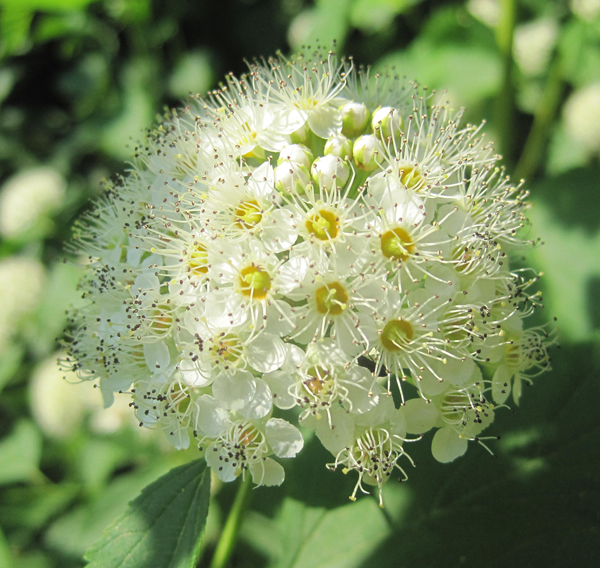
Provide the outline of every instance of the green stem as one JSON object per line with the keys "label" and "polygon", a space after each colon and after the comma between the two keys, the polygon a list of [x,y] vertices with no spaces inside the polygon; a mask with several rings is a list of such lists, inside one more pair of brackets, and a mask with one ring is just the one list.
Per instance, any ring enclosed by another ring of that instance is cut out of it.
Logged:
{"label": "green stem", "polygon": [[560,58],[557,54],[549,71],[542,98],[535,112],[533,125],[527,138],[526,143],[514,173],[515,180],[528,178],[535,173],[541,160],[551,127],[561,100],[564,87],[562,79],[562,68]]}
{"label": "green stem", "polygon": [[250,490],[251,486],[251,476],[246,472],[245,478],[240,485],[232,507],[222,532],[209,568],[225,568],[234,550],[244,511],[247,507],[250,501],[251,494]]}
{"label": "green stem", "polygon": [[512,159],[511,153],[513,138],[513,128],[514,90],[512,78],[513,70],[513,57],[512,52],[516,14],[517,0],[501,0],[501,19],[497,29],[496,39],[501,55],[503,68],[501,89],[496,102],[496,124],[499,134],[500,150],[509,164]]}

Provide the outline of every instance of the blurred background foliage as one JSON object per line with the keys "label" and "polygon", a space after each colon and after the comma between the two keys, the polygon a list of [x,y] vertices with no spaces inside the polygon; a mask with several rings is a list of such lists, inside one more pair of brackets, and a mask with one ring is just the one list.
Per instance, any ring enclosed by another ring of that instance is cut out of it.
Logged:
{"label": "blurred background foliage", "polygon": [[[291,468],[281,489],[257,488],[231,565],[283,567],[560,566],[597,565],[600,561],[600,332],[600,0],[213,0],[0,0],[0,566],[4,568],[72,568],[83,566],[82,554],[141,488],[172,467],[194,458],[194,452],[175,453],[149,431],[139,432],[126,401],[103,411],[99,393],[56,368],[61,353],[55,339],[66,324],[65,309],[78,301],[78,267],[62,262],[71,224],[101,190],[101,180],[124,170],[135,143],[164,107],[178,106],[189,93],[207,93],[226,72],[243,73],[245,60],[337,41],[337,51],[377,70],[387,69],[434,89],[444,89],[455,107],[466,106],[468,121],[489,120],[486,129],[504,155],[508,172],[516,179],[526,177],[531,192],[533,231],[546,243],[534,250],[529,261],[544,272],[545,317],[557,316],[562,349],[555,351],[553,371],[540,377],[515,411],[499,413],[492,434],[502,434],[493,459],[479,447],[471,447],[466,457],[446,466],[431,461],[427,440],[415,445],[410,454],[420,463],[407,484],[388,483],[384,511],[368,496],[351,505],[347,499],[355,480],[327,472],[322,465],[332,458],[310,442]],[[214,487],[204,561],[209,558],[236,487]]]}

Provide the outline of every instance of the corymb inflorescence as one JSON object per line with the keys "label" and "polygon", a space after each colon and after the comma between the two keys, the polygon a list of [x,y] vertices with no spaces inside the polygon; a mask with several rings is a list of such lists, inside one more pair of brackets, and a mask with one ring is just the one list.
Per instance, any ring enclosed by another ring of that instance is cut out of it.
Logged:
{"label": "corymb inflorescence", "polygon": [[303,436],[290,417],[315,434],[332,456],[329,468],[359,473],[355,492],[367,485],[382,487],[389,477],[403,477],[412,462],[405,445],[431,430],[432,455],[441,462],[454,461],[492,423],[496,410],[520,399],[522,384],[549,367],[548,347],[554,342],[543,328],[526,328],[526,319],[541,303],[533,270],[510,267],[509,255],[534,244],[523,236],[525,192],[508,179],[480,126],[461,124],[462,111],[452,111],[442,97],[391,76],[372,75],[331,53],[316,52],[287,59],[281,56],[253,65],[242,78],[228,77],[222,88],[172,114],[146,136],[125,176],[109,186],[94,210],[76,224],[73,248],[88,258],[83,307],[73,313],[68,363],[82,378],[98,382],[108,406],[116,393],[129,397],[141,426],[162,429],[178,449],[195,444],[222,481],[250,474],[255,484],[278,485],[285,476],[279,460],[294,457],[303,447]]}

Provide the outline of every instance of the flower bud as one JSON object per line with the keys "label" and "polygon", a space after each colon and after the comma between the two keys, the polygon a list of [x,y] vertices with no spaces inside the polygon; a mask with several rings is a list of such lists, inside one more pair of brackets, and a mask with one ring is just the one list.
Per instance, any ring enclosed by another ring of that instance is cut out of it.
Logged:
{"label": "flower bud", "polygon": [[379,107],[373,114],[371,122],[373,131],[380,136],[385,139],[389,137],[397,137],[401,132],[403,125],[402,117],[397,109],[387,106]]}
{"label": "flower bud", "polygon": [[325,145],[324,150],[325,155],[331,154],[341,158],[352,157],[352,144],[350,140],[342,134],[333,136],[328,139]]}
{"label": "flower bud", "polygon": [[291,144],[281,150],[277,164],[279,165],[286,161],[303,166],[307,169],[309,168],[314,160],[313,155],[309,148],[308,148],[302,144]]}
{"label": "flower bud", "polygon": [[276,189],[281,193],[286,194],[304,194],[306,185],[310,182],[310,173],[307,167],[291,161],[283,161],[274,169],[275,185]]}
{"label": "flower bud", "polygon": [[349,169],[347,164],[342,159],[332,154],[317,158],[312,165],[311,170],[313,181],[321,187],[327,189],[333,188],[334,180],[337,187],[343,187],[349,177]]}
{"label": "flower bud", "polygon": [[363,103],[349,102],[341,106],[343,125],[342,132],[345,136],[352,137],[357,136],[363,132],[368,122],[369,114],[368,108]]}
{"label": "flower bud", "polygon": [[373,135],[363,135],[356,140],[353,147],[354,162],[360,170],[367,171],[372,171],[376,169],[379,163],[378,159],[378,155],[380,148],[380,141]]}

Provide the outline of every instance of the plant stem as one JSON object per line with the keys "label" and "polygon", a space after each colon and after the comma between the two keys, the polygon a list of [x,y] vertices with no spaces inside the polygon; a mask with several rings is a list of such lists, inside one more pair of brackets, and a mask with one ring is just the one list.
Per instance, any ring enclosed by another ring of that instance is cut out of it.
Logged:
{"label": "plant stem", "polygon": [[501,19],[497,29],[496,38],[501,55],[503,68],[501,89],[496,102],[496,124],[499,134],[500,150],[509,164],[512,160],[511,152],[513,139],[513,127],[514,89],[512,80],[513,64],[513,57],[512,53],[514,33],[516,21],[516,8],[517,0],[501,0]]}
{"label": "plant stem", "polygon": [[244,512],[250,501],[251,494],[250,490],[251,486],[251,476],[247,472],[245,478],[241,483],[218,543],[211,563],[210,568],[225,568],[234,550],[237,539],[238,532],[240,527]]}
{"label": "plant stem", "polygon": [[562,69],[560,56],[556,55],[549,71],[542,98],[536,110],[533,123],[524,148],[514,172],[515,180],[528,178],[535,173],[538,167],[547,141],[548,135],[561,99],[564,87],[562,79]]}

